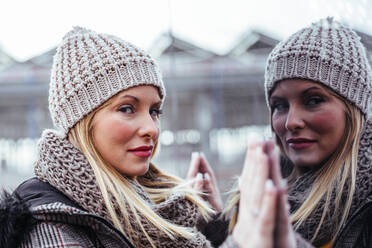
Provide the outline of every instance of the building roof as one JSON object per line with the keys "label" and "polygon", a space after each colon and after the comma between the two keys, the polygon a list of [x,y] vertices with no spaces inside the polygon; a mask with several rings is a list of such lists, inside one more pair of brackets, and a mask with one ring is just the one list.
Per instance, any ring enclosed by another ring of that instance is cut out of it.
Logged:
{"label": "building roof", "polygon": [[160,57],[170,55],[170,54],[180,56],[186,56],[191,58],[200,59],[209,59],[218,56],[217,54],[209,50],[200,47],[192,43],[178,37],[170,33],[164,33],[158,37],[152,45],[149,50],[149,51],[154,57],[158,59]]}
{"label": "building roof", "polygon": [[14,63],[15,61],[15,59],[13,58],[5,52],[0,48],[0,71],[5,68]]}
{"label": "building roof", "polygon": [[274,38],[267,35],[261,32],[254,30],[249,30],[243,34],[232,48],[228,54],[232,56],[241,56],[245,54],[253,52],[256,53],[267,53],[267,51],[271,51],[279,41]]}

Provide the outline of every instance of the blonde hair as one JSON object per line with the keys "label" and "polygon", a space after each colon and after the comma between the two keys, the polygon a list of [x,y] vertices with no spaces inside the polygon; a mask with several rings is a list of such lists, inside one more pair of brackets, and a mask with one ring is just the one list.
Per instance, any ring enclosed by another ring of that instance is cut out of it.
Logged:
{"label": "blonde hair", "polygon": [[[136,244],[137,242],[132,235],[134,233],[133,220],[140,228],[153,248],[156,247],[154,242],[141,222],[141,215],[150,223],[172,239],[180,236],[187,239],[193,238],[195,234],[188,228],[174,224],[158,215],[141,197],[134,188],[130,180],[134,180],[141,184],[151,199],[156,203],[162,202],[172,193],[180,192],[185,194],[185,198],[193,203],[198,207],[203,218],[207,221],[214,212],[206,202],[186,183],[180,178],[163,173],[151,163],[147,176],[152,178],[156,177],[157,180],[148,180],[144,177],[134,177],[130,179],[120,173],[112,166],[105,161],[96,148],[92,134],[94,116],[99,111],[110,104],[113,100],[113,97],[76,124],[69,132],[69,140],[82,151],[90,164],[95,174],[97,182],[110,217],[115,227],[128,236],[131,241]],[[128,210],[129,208],[135,220],[130,219]],[[124,223],[126,230],[124,230],[120,220],[124,218]]]}
{"label": "blonde hair", "polygon": [[237,222],[238,218],[239,211],[240,193],[239,189],[238,180],[236,180],[236,182],[233,186],[231,191],[229,192],[229,196],[227,200],[227,203],[223,211],[222,216],[226,219],[230,219],[228,229],[229,234],[231,234]]}
{"label": "blonde hair", "polygon": [[[330,214],[332,224],[337,228],[332,234],[332,240],[334,239],[341,228],[345,223],[349,213],[352,203],[356,182],[357,162],[360,138],[363,127],[364,117],[360,110],[350,103],[332,91],[331,89],[325,88],[328,92],[342,101],[345,106],[345,132],[346,134],[337,149],[325,163],[317,172],[314,178],[314,182],[307,198],[302,204],[291,216],[291,221],[296,229],[310,217],[325,196],[325,202],[321,218],[313,236],[310,242],[314,242],[318,234],[326,216],[329,212],[330,202],[332,199],[332,194],[336,193],[334,212]],[[229,232],[231,233],[237,221],[239,209],[240,192],[236,184],[231,193],[224,211],[224,216],[230,216]],[[288,179],[289,188],[299,175],[299,171],[295,167]],[[280,139],[276,136],[277,143],[284,155]],[[347,196],[345,204],[342,198],[345,192]],[[272,126],[271,117],[270,119],[271,128]],[[271,110],[269,115],[272,117]]]}

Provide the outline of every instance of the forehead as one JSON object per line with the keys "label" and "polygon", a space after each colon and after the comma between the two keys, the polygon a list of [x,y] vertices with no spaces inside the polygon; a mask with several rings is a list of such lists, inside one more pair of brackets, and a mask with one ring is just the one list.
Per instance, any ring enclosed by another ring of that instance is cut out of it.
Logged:
{"label": "forehead", "polygon": [[119,98],[127,95],[134,96],[138,98],[143,100],[147,99],[157,101],[161,101],[160,93],[158,88],[152,85],[139,85],[141,86],[136,86],[122,91],[116,95],[116,98]]}
{"label": "forehead", "polygon": [[326,87],[318,83],[314,82],[310,80],[302,79],[286,79],[276,83],[275,87],[272,91],[271,96],[286,94],[296,94],[300,93],[304,90],[311,88],[318,89],[321,91],[327,92],[327,91]]}

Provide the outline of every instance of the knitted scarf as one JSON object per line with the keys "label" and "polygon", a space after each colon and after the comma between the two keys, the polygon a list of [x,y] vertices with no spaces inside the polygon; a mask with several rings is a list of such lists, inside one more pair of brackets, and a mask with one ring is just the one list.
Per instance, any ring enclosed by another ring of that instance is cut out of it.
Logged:
{"label": "knitted scarf", "polygon": [[[104,203],[103,197],[97,183],[94,172],[89,163],[81,151],[72,145],[67,138],[63,138],[60,134],[53,130],[45,130],[38,144],[38,158],[34,168],[36,176],[41,180],[50,184],[56,188],[89,212],[103,217],[112,222]],[[155,204],[148,196],[141,185],[132,179],[131,182],[135,190],[146,203],[157,213],[163,217],[176,224],[189,227],[195,235],[192,239],[188,240],[180,237],[173,241],[140,214],[140,220],[145,229],[158,247],[210,247],[210,244],[203,235],[194,228],[200,219],[200,214],[196,205],[185,199],[184,195],[179,193],[172,194],[164,201],[159,204]],[[127,208],[134,231],[125,235],[131,236],[135,247],[152,247],[138,225],[132,212],[127,205]],[[126,230],[124,222],[122,220],[123,229]],[[117,205],[112,198],[113,205]]]}
{"label": "knitted scarf", "polygon": [[[370,120],[365,122],[364,128],[362,132],[358,154],[358,161],[356,186],[354,195],[348,218],[358,209],[372,192],[372,121]],[[314,172],[310,171],[303,174],[295,180],[295,181],[290,187],[288,192],[289,200],[291,207],[291,213],[297,210],[305,200],[308,195],[314,181]],[[302,236],[308,240],[312,238],[320,221],[322,215],[325,199],[322,199],[320,203],[308,219],[302,223],[297,230]],[[317,237],[313,243],[316,247],[330,241],[331,234],[335,232],[337,227],[333,225],[330,220],[330,214],[327,214],[325,218]],[[333,213],[335,206],[335,201],[334,201],[337,192],[333,192],[329,207],[328,213]],[[346,192],[341,199],[346,199]]]}

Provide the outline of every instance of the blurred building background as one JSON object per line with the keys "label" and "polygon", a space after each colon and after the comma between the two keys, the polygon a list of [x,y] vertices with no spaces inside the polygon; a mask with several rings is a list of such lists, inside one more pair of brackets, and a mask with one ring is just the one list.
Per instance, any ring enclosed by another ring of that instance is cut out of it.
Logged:
{"label": "blurred building background", "polygon": [[[269,53],[279,41],[266,34],[250,29],[235,42],[227,54],[221,55],[197,46],[191,42],[167,33],[160,36],[154,43],[149,51],[160,64],[167,91],[167,95],[162,118],[161,151],[154,161],[160,168],[184,177],[193,151],[203,151],[214,169],[222,191],[228,190],[232,176],[239,174],[242,166],[248,137],[251,132],[261,135],[269,135],[270,131],[268,125],[269,121],[263,86],[265,62]],[[26,178],[32,176],[33,170],[32,165],[36,158],[37,139],[45,128],[53,128],[48,109],[48,90],[51,65],[55,49],[52,49],[40,55],[23,62],[17,62],[0,49],[0,186],[12,188]],[[359,32],[371,60],[372,57],[372,36]]]}

